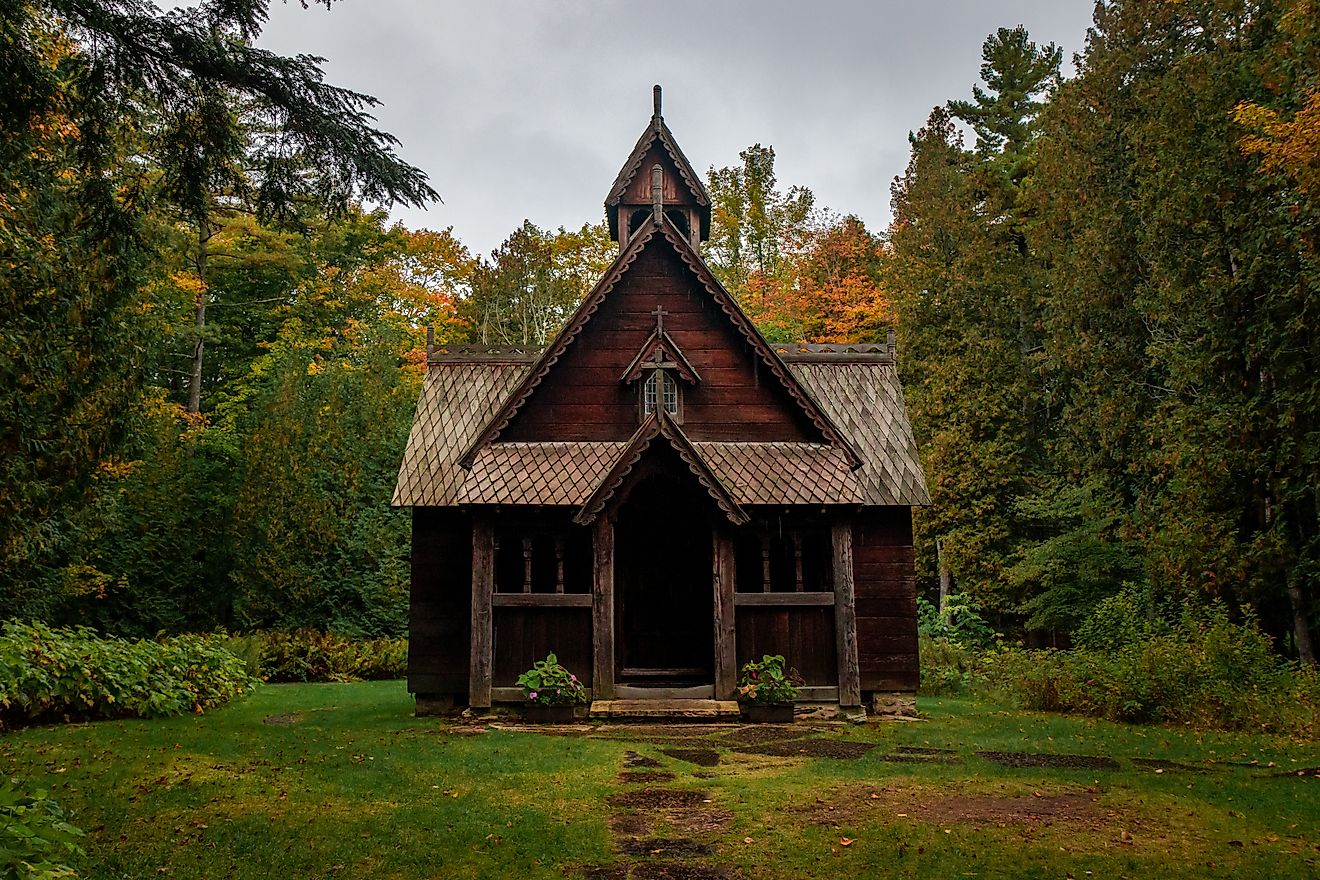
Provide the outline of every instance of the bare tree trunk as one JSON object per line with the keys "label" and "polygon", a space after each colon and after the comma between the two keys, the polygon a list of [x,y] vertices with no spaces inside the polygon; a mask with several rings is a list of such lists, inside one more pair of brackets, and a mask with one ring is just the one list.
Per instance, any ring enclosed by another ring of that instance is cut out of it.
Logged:
{"label": "bare tree trunk", "polygon": [[205,220],[200,220],[198,224],[198,245],[196,257],[196,271],[200,282],[195,304],[195,339],[191,365],[187,411],[193,413],[200,412],[200,406],[204,348],[204,336],[206,317],[207,279],[207,252],[210,233],[209,223]]}
{"label": "bare tree trunk", "polygon": [[1298,578],[1295,574],[1288,577],[1287,590],[1293,616],[1293,634],[1299,657],[1302,662],[1311,665],[1316,665],[1316,658],[1310,634],[1309,622],[1307,618],[1306,605]]}
{"label": "bare tree trunk", "polygon": [[938,610],[941,621],[947,624],[948,620],[948,600],[951,588],[951,576],[944,560],[942,548],[942,539],[936,538],[937,564],[939,574],[939,603]]}

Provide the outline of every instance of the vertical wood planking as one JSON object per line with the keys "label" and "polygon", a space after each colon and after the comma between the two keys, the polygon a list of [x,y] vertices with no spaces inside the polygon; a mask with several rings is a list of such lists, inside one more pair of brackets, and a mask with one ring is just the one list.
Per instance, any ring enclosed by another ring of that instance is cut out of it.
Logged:
{"label": "vertical wood planking", "polygon": [[493,624],[491,599],[494,587],[494,532],[491,523],[486,518],[479,518],[473,523],[471,629],[471,648],[469,682],[469,705],[476,708],[489,708],[491,704],[491,689],[493,650]]}
{"label": "vertical wood planking", "polygon": [[734,700],[736,684],[736,643],[734,595],[736,577],[734,544],[732,537],[721,529],[717,528],[713,537],[714,549],[713,577],[715,624],[715,699]]}
{"label": "vertical wood planking", "polygon": [[839,699],[840,705],[848,707],[859,706],[861,702],[855,602],[853,554],[851,522],[842,522],[833,524],[832,532],[836,627],[836,642],[838,667]]}
{"label": "vertical wood planking", "polygon": [[592,615],[593,619],[593,695],[595,699],[614,699],[614,532],[613,523],[603,515],[596,520],[593,535],[593,550],[594,562]]}

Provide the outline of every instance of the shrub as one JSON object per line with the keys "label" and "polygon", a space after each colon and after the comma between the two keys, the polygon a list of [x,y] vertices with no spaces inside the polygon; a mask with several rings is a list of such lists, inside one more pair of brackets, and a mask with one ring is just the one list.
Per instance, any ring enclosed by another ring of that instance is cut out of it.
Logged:
{"label": "shrub", "polygon": [[[988,687],[1005,695],[1023,708],[1078,713],[1122,721],[1182,723],[1190,726],[1317,735],[1320,731],[1320,674],[1276,656],[1268,638],[1248,615],[1243,623],[1234,623],[1222,603],[1203,608],[1186,607],[1177,621],[1157,623],[1125,613],[1120,604],[1097,612],[1124,624],[1117,629],[1141,636],[1125,643],[1110,642],[1107,649],[1081,648],[1070,651],[1010,649],[988,653],[981,659],[977,674]],[[1087,636],[1086,644],[1099,644],[1098,630]]]}
{"label": "shrub", "polygon": [[544,660],[535,662],[532,668],[518,677],[517,684],[524,690],[524,697],[527,702],[543,705],[578,705],[586,702],[586,691],[575,675],[558,663],[556,655],[551,652]]}
{"label": "shrub", "polygon": [[923,632],[919,636],[920,678],[919,694],[926,696],[953,695],[964,692],[971,684],[978,654],[971,649],[946,638],[934,638]]}
{"label": "shrub", "polygon": [[781,704],[794,702],[799,694],[798,686],[803,682],[800,674],[794,669],[785,669],[786,661],[782,655],[764,655],[760,662],[747,662],[741,669],[737,692],[739,701],[755,704]]}
{"label": "shrub", "polygon": [[158,641],[106,638],[85,627],[55,629],[39,624],[5,622],[0,639],[0,725],[69,718],[158,717],[208,709],[248,692],[254,683],[241,660],[217,645],[199,636],[182,636]]}
{"label": "shrub", "polygon": [[83,852],[77,842],[83,832],[67,822],[60,807],[42,791],[27,793],[20,788],[17,780],[0,780],[0,877],[27,880],[53,880],[77,876],[66,862]]}
{"label": "shrub", "polygon": [[334,634],[305,629],[290,632],[260,631],[240,636],[229,636],[222,640],[226,648],[246,661],[252,674],[272,682],[345,682],[401,678],[406,671],[407,643],[406,639],[374,639],[356,640]]}
{"label": "shrub", "polygon": [[954,595],[947,598],[943,615],[937,606],[922,597],[917,598],[919,632],[932,638],[950,641],[967,648],[978,649],[988,648],[994,644],[998,637],[993,628],[980,614],[980,606],[963,595]]}

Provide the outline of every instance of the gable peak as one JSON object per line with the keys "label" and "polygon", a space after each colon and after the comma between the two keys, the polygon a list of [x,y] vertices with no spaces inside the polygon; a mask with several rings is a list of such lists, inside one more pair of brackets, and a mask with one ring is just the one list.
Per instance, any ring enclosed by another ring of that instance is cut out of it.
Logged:
{"label": "gable peak", "polygon": [[623,247],[641,226],[649,214],[662,213],[697,247],[709,237],[711,212],[710,199],[701,178],[677,144],[662,115],[662,87],[656,84],[653,89],[653,113],[650,121],[618,174],[605,201],[605,208],[612,237]]}

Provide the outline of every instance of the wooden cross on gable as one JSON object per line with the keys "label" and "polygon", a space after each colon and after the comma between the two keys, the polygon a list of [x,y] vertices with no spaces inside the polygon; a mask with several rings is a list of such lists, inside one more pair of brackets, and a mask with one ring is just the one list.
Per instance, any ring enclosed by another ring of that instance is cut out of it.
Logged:
{"label": "wooden cross on gable", "polygon": [[655,309],[650,313],[656,317],[656,335],[660,336],[664,333],[663,322],[663,317],[669,314],[661,305],[657,305]]}

